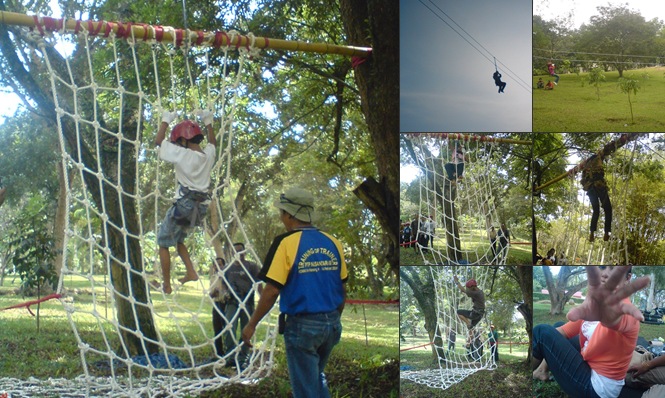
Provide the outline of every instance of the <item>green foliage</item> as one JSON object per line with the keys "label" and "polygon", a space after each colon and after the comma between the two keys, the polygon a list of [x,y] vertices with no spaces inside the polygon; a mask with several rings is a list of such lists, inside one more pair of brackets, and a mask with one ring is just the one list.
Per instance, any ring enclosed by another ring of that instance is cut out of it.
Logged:
{"label": "green foliage", "polygon": [[[663,248],[661,243],[665,237],[660,231],[665,227],[665,216],[660,211],[665,205],[665,187],[662,183],[665,169],[662,151],[651,144],[647,147],[637,143],[634,156],[631,144],[607,158],[605,163],[606,179],[611,189],[610,194],[616,215],[615,228],[623,232],[624,228],[628,236],[629,261],[634,264],[661,264],[663,260]],[[539,233],[538,251],[543,254],[552,246],[560,253],[570,248],[567,259],[572,262],[572,254],[577,246],[576,257],[581,261],[589,247],[586,237],[588,233],[590,208],[582,209],[579,200],[584,198],[583,191],[573,192],[573,179],[579,180],[580,174],[570,178],[566,178],[546,188],[536,197],[534,211],[536,215],[536,228]],[[598,151],[603,145],[618,137],[619,134],[598,133],[574,134],[548,134],[536,134],[534,157],[543,159],[543,165],[550,161],[564,163],[569,156],[574,156],[579,161]],[[565,172],[566,167],[561,167],[554,173],[547,173],[543,182]],[[569,247],[564,243],[568,241],[576,242]]]}
{"label": "green foliage", "polygon": [[[630,10],[627,5],[612,6],[612,5],[597,7],[598,15],[592,16],[590,23],[582,26],[577,37],[576,50],[589,53],[616,54],[606,58],[606,65],[611,65],[617,69],[620,77],[631,61],[639,61],[639,59],[632,59],[630,55],[661,55],[653,52],[653,44],[661,25],[657,20],[646,21],[644,17],[637,12]],[[596,55],[593,55],[594,59],[598,59]]]}
{"label": "green foliage", "polygon": [[622,92],[628,95],[628,99],[630,107],[631,116],[631,120],[634,124],[634,118],[633,113],[632,102],[630,97],[631,91],[635,96],[640,87],[640,84],[638,80],[631,78],[622,78],[624,77],[618,79],[618,85]]}
{"label": "green foliage", "polygon": [[590,85],[594,86],[596,88],[596,92],[598,100],[600,99],[600,85],[604,82],[606,77],[603,71],[599,66],[590,70],[587,79]]}
{"label": "green foliage", "polygon": [[38,293],[47,284],[52,288],[57,285],[58,277],[54,269],[53,261],[56,256],[52,234],[47,229],[48,214],[44,211],[44,204],[41,197],[31,197],[23,210],[14,221],[15,230],[6,242],[11,251],[10,259],[21,280],[21,288],[24,294],[32,294],[32,289],[37,289]]}

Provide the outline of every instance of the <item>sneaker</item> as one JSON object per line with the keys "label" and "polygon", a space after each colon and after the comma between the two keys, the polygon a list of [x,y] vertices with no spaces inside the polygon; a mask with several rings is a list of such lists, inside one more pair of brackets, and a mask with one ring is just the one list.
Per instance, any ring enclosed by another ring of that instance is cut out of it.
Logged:
{"label": "sneaker", "polygon": [[558,83],[556,82],[553,83],[556,85],[558,85]]}
{"label": "sneaker", "polygon": [[595,238],[594,235],[594,233],[592,232],[589,237],[589,242],[593,242]]}
{"label": "sneaker", "polygon": [[603,239],[604,241],[608,241],[610,239],[610,235],[609,233],[605,233]]}

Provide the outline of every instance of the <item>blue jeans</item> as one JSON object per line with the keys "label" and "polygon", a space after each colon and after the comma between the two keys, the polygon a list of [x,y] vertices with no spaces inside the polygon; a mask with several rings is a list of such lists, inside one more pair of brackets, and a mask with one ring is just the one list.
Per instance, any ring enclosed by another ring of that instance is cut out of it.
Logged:
{"label": "blue jeans", "polygon": [[287,316],[284,337],[290,381],[294,398],[329,398],[330,394],[325,380],[324,369],[334,346],[341,340],[342,327],[339,312],[336,310],[329,313],[306,315]]}
{"label": "blue jeans", "polygon": [[591,368],[584,360],[579,350],[579,347],[575,347],[569,340],[558,332],[553,326],[545,324],[540,324],[533,328],[533,356],[537,359],[545,359],[552,374],[565,393],[573,397],[577,397],[600,398],[593,388],[591,381]]}

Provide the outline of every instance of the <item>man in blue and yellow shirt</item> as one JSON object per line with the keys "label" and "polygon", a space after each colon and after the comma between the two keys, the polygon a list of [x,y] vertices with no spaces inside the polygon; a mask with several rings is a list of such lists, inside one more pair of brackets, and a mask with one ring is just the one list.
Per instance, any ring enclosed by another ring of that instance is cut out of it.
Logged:
{"label": "man in blue and yellow shirt", "polygon": [[275,204],[280,211],[280,219],[288,231],[274,238],[258,277],[266,283],[256,309],[242,333],[243,342],[251,347],[251,339],[259,322],[271,309],[279,296],[281,313],[286,315],[284,335],[288,367],[294,398],[309,397],[330,397],[323,371],[333,348],[340,341],[342,329],[340,317],[343,310],[346,292],[347,269],[341,244],[337,239],[313,226],[314,212],[314,198],[309,192],[300,188],[291,188],[285,192]]}

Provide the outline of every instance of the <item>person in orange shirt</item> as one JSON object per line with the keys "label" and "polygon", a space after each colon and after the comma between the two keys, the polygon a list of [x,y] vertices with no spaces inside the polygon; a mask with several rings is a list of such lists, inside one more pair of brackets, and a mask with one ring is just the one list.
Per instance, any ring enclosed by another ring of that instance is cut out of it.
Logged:
{"label": "person in orange shirt", "polygon": [[[640,328],[639,321],[644,320],[641,311],[631,303],[628,297],[649,284],[649,277],[638,278],[631,282],[631,266],[608,267],[604,266],[587,266],[588,287],[586,299],[581,305],[570,310],[567,316],[569,322],[557,328],[549,325],[537,325],[533,330],[533,355],[535,360],[542,361],[533,374],[534,378],[548,380],[550,371],[565,393],[572,397],[617,398],[621,392]],[[569,339],[579,335],[579,346],[575,346]]]}

